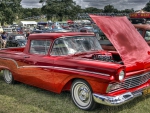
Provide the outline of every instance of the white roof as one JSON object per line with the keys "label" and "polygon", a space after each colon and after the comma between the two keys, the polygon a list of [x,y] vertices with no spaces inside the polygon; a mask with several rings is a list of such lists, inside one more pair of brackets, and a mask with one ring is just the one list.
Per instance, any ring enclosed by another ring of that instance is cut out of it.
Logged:
{"label": "white roof", "polygon": [[21,21],[22,24],[37,24],[37,22],[35,21]]}

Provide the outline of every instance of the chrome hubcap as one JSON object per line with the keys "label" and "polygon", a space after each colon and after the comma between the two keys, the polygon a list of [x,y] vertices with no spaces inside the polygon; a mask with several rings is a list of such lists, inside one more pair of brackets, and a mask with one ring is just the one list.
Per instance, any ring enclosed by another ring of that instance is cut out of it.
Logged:
{"label": "chrome hubcap", "polygon": [[88,100],[89,98],[88,90],[86,88],[82,87],[79,89],[79,94],[78,94],[81,101],[83,101],[83,102]]}

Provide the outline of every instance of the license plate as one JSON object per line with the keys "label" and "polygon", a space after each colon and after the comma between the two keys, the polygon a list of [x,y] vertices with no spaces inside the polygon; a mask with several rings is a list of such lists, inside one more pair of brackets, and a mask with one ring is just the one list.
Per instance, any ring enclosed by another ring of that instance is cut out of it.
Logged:
{"label": "license plate", "polygon": [[143,95],[147,95],[150,94],[150,87],[147,88],[143,90]]}

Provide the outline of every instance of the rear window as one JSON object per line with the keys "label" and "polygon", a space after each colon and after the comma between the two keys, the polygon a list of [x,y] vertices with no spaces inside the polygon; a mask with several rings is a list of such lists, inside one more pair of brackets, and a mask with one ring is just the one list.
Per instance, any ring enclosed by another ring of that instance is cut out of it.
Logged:
{"label": "rear window", "polygon": [[33,54],[46,55],[47,54],[51,43],[50,40],[32,40],[31,42],[30,49],[30,53]]}

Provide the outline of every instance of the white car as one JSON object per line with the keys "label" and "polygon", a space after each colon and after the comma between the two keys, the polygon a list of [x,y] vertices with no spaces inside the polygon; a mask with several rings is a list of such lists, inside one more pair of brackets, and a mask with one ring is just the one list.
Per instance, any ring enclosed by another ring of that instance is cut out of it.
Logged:
{"label": "white car", "polygon": [[11,28],[3,28],[3,30],[7,33],[13,33],[13,29]]}

